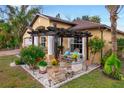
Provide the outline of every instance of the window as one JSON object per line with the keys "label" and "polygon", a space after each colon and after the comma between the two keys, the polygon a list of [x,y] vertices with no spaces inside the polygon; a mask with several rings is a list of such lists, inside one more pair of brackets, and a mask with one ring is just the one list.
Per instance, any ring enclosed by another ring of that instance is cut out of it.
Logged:
{"label": "window", "polygon": [[74,48],[78,48],[80,51],[81,54],[82,52],[82,38],[71,38],[70,45],[71,43],[71,50],[72,52],[76,49]]}
{"label": "window", "polygon": [[46,45],[46,37],[45,36],[41,36],[41,46],[45,47]]}

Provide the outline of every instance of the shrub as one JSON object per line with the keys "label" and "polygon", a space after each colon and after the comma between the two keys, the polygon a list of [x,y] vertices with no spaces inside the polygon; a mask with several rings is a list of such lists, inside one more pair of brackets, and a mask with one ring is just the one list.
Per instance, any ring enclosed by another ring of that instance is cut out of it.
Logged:
{"label": "shrub", "polygon": [[112,49],[108,50],[102,58],[101,61],[101,66],[104,67],[104,65],[108,57],[112,54],[112,50],[110,50]]}
{"label": "shrub", "polygon": [[42,60],[45,56],[45,54],[41,48],[41,47],[30,45],[32,46],[27,47],[22,49],[20,53],[21,57],[22,60],[23,58],[23,61],[29,65],[30,65],[34,67],[36,65],[36,61],[38,58],[42,58]]}
{"label": "shrub", "polygon": [[99,52],[100,52],[100,51],[104,46],[104,41],[101,39],[97,37],[92,38],[89,42],[89,45],[91,52],[93,55],[92,61],[93,61],[96,53]]}
{"label": "shrub", "polygon": [[52,65],[54,66],[58,65],[58,61],[55,59],[54,58],[51,62]]}
{"label": "shrub", "polygon": [[16,65],[20,65],[21,62],[20,59],[16,59],[15,62]]}
{"label": "shrub", "polygon": [[21,62],[23,61],[19,58],[15,60],[15,64],[17,65],[21,65],[25,63],[23,62]]}
{"label": "shrub", "polygon": [[42,66],[43,67],[47,66],[47,62],[45,61],[40,61],[38,64],[38,66]]}
{"label": "shrub", "polygon": [[116,55],[112,53],[111,56],[108,57],[105,63],[104,68],[104,73],[109,76],[119,80],[121,80],[122,76],[122,74],[120,72],[121,65],[121,61],[118,59]]}

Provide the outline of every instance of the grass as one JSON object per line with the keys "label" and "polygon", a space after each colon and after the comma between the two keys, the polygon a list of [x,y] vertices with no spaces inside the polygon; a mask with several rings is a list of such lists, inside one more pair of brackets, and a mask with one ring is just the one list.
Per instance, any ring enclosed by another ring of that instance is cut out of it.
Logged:
{"label": "grass", "polygon": [[17,67],[11,67],[9,66],[11,62],[12,62],[17,58],[14,56],[6,56],[4,57],[0,57],[0,87],[3,88],[38,88],[43,87],[41,84],[34,79],[20,67],[19,66]]}
{"label": "grass", "polygon": [[[26,72],[21,68],[19,66],[17,67],[11,67],[8,65],[16,59],[16,57],[14,56],[6,56],[4,57],[0,57],[0,87],[9,88],[36,88],[34,87],[38,88],[43,87],[41,84],[34,79]],[[89,73],[69,82],[62,86],[62,88],[124,88],[124,81],[114,80],[108,77],[103,74],[101,69],[96,69],[98,70],[94,70],[94,71]],[[124,72],[124,63],[122,66],[122,72]]]}
{"label": "grass", "polygon": [[[108,77],[103,74],[101,69],[100,68],[96,70],[94,70],[94,71],[89,73],[89,74],[84,75],[74,80],[73,80],[70,82],[62,86],[62,88],[124,88],[124,81],[115,80]],[[122,69],[121,70],[124,75],[124,61],[123,63],[124,59],[122,59],[122,63],[123,61],[122,65]]]}

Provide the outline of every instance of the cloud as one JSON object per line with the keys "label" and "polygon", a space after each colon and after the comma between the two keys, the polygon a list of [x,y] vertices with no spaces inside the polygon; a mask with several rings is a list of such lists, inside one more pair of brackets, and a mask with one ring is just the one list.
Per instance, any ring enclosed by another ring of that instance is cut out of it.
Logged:
{"label": "cloud", "polygon": [[118,25],[117,28],[122,31],[124,32],[124,25]]}

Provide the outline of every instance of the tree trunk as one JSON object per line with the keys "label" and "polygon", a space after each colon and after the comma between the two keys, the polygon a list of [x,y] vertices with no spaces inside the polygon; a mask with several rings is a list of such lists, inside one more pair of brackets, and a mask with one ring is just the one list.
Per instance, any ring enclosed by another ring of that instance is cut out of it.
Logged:
{"label": "tree trunk", "polygon": [[116,32],[117,22],[117,14],[115,13],[110,15],[111,27],[111,32],[112,36],[111,34],[112,47],[112,53],[118,54],[117,53],[117,39],[116,35],[117,31]]}

